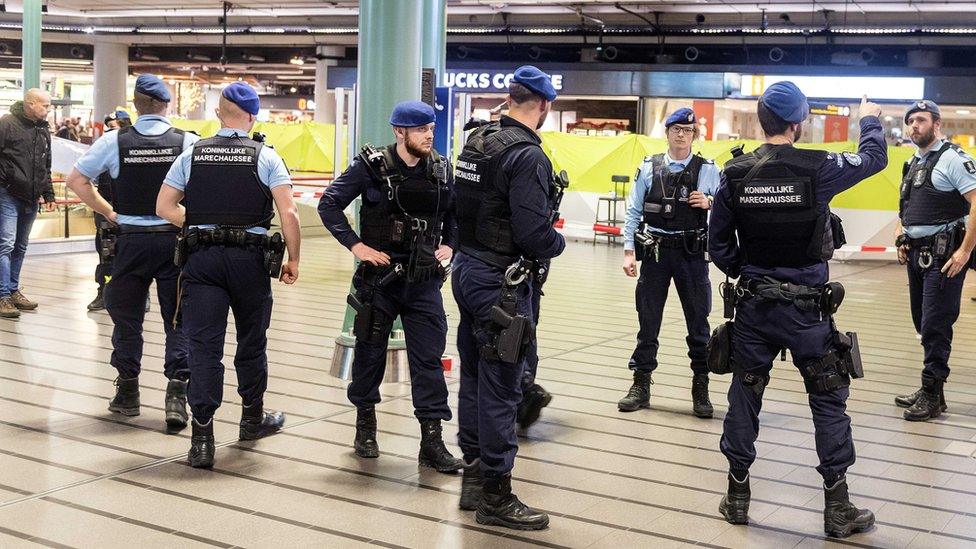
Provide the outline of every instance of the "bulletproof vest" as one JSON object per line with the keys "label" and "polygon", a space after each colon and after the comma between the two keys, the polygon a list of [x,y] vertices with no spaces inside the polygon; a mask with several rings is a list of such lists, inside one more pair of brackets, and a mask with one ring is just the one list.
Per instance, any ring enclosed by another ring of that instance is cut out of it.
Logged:
{"label": "bulletproof vest", "polygon": [[97,191],[104,199],[110,203],[112,203],[112,188],[113,180],[107,171],[99,175],[97,179]]}
{"label": "bulletproof vest", "polygon": [[941,156],[949,149],[961,150],[957,145],[947,142],[937,151],[930,154],[924,161],[915,156],[904,165],[902,182],[900,190],[899,216],[903,226],[934,225],[949,223],[964,217],[969,213],[969,204],[957,190],[943,191],[936,188],[932,180],[932,173]]}
{"label": "bulletproof vest", "polygon": [[[746,264],[764,268],[788,267],[797,268],[814,265],[826,259],[823,254],[825,225],[829,227],[830,217],[829,208],[819,211],[815,200],[819,171],[828,153],[824,151],[798,149],[791,146],[773,146],[765,145],[756,151],[733,158],[725,165],[724,172],[733,192],[732,209],[740,247]],[[772,155],[755,170],[765,155]],[[831,237],[830,255],[833,251],[833,241]]]}
{"label": "bulletproof vest", "polygon": [[446,180],[446,161],[433,149],[430,157],[424,160],[423,170],[408,169],[396,157],[396,145],[392,144],[379,150],[364,149],[360,156],[372,177],[364,193],[360,210],[360,230],[362,242],[375,249],[387,252],[411,252],[411,244],[418,234],[427,242],[439,242],[445,210],[449,208],[452,196]]}
{"label": "bulletproof vest", "polygon": [[680,172],[672,172],[666,163],[663,154],[658,154],[651,157],[652,178],[650,187],[644,196],[643,219],[648,226],[666,230],[685,231],[707,228],[707,213],[705,209],[691,207],[688,202],[688,198],[692,191],[697,190],[700,171],[705,162],[701,156],[695,154],[686,167]]}
{"label": "bulletproof vest", "polygon": [[258,161],[263,144],[246,137],[226,137],[220,135],[198,141],[193,148],[190,176],[185,189],[186,225],[217,225],[225,227],[259,227],[270,228],[270,222],[274,215],[271,191],[260,180],[258,174]]}
{"label": "bulletproof vest", "polygon": [[455,182],[457,198],[456,216],[458,224],[460,246],[477,251],[487,251],[515,259],[520,253],[513,239],[511,224],[511,212],[508,201],[508,189],[502,178],[499,162],[504,152],[514,147],[526,144],[538,147],[537,136],[520,126],[502,126],[498,120],[473,131],[457,160],[455,168]]}
{"label": "bulletproof vest", "polygon": [[156,215],[156,201],[160,188],[169,169],[183,149],[184,139],[184,131],[172,127],[162,134],[155,136],[143,135],[130,126],[118,130],[119,175],[112,183],[113,208],[117,213],[125,215]]}

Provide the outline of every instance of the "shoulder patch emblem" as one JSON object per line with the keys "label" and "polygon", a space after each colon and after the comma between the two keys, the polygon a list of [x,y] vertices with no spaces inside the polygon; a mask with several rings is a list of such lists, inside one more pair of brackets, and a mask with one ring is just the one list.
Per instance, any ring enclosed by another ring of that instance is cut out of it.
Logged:
{"label": "shoulder patch emblem", "polygon": [[853,153],[844,152],[843,157],[851,166],[856,167],[860,166],[862,163],[862,158],[857,154]]}
{"label": "shoulder patch emblem", "polygon": [[972,174],[976,174],[976,162],[975,164],[973,160],[969,160],[964,163],[964,166],[968,173]]}

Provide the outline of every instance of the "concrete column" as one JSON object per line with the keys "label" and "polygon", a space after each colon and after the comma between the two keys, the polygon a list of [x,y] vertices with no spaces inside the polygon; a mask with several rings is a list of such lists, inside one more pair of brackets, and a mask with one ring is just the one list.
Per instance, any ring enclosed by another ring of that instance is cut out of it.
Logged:
{"label": "concrete column", "polygon": [[[94,120],[100,120],[107,114],[114,111],[117,106],[125,105],[127,93],[126,87],[128,72],[128,45],[124,43],[100,41],[94,43]],[[135,112],[130,115],[135,116]]]}
{"label": "concrete column", "polygon": [[446,0],[423,0],[422,57],[421,68],[434,68],[437,76],[437,86],[442,84],[441,79],[445,69],[446,61],[446,43],[447,5]]}
{"label": "concrete column", "polygon": [[[419,100],[421,89],[421,47],[423,0],[363,0],[360,2],[356,115],[356,149],[369,142],[378,147],[392,142],[394,138],[389,123],[389,116],[396,103],[407,100]],[[355,340],[351,333],[355,311],[347,306],[333,361],[333,369],[351,361]],[[396,353],[403,354],[405,347],[401,320],[396,319],[386,355],[388,364],[397,362]],[[358,212],[359,199],[352,204],[353,211]],[[355,222],[358,230],[359,222],[357,212]]]}
{"label": "concrete column", "polygon": [[[314,94],[315,109],[314,116],[314,121],[324,123],[335,123],[336,119],[334,91],[328,89],[327,81],[328,75],[328,67],[337,65],[336,59],[328,58],[322,59],[316,58],[316,64]],[[344,55],[345,47],[319,46],[316,52],[317,56],[340,57]]]}
{"label": "concrete column", "polygon": [[392,141],[392,134],[389,124],[389,116],[394,105],[400,101],[420,99],[421,71],[421,43],[423,0],[363,0],[360,4],[359,27],[357,119],[357,147],[369,142],[378,146]]}
{"label": "concrete column", "polygon": [[23,0],[22,35],[22,54],[23,84],[24,90],[40,87],[41,55],[41,23],[42,17],[41,0]]}

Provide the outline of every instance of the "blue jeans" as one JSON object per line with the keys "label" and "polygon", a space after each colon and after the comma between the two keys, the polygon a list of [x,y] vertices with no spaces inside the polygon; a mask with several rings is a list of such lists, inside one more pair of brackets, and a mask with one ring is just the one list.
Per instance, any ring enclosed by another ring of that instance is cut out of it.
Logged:
{"label": "blue jeans", "polygon": [[37,203],[30,203],[14,197],[9,194],[6,189],[0,188],[0,298],[7,297],[19,289],[19,278],[25,255],[32,226],[37,215],[38,209]]}

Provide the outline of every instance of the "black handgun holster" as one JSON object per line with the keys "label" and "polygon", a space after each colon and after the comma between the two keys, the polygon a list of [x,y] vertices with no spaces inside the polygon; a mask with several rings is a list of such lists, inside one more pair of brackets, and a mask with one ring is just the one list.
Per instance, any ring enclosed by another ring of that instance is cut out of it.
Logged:
{"label": "black handgun holster", "polygon": [[524,357],[530,345],[535,340],[535,325],[529,318],[523,315],[517,314],[518,299],[516,294],[517,286],[504,286],[502,292],[499,303],[493,306],[490,313],[490,328],[494,335],[489,343],[482,348],[482,355],[489,359],[497,359],[508,364],[518,364]]}

